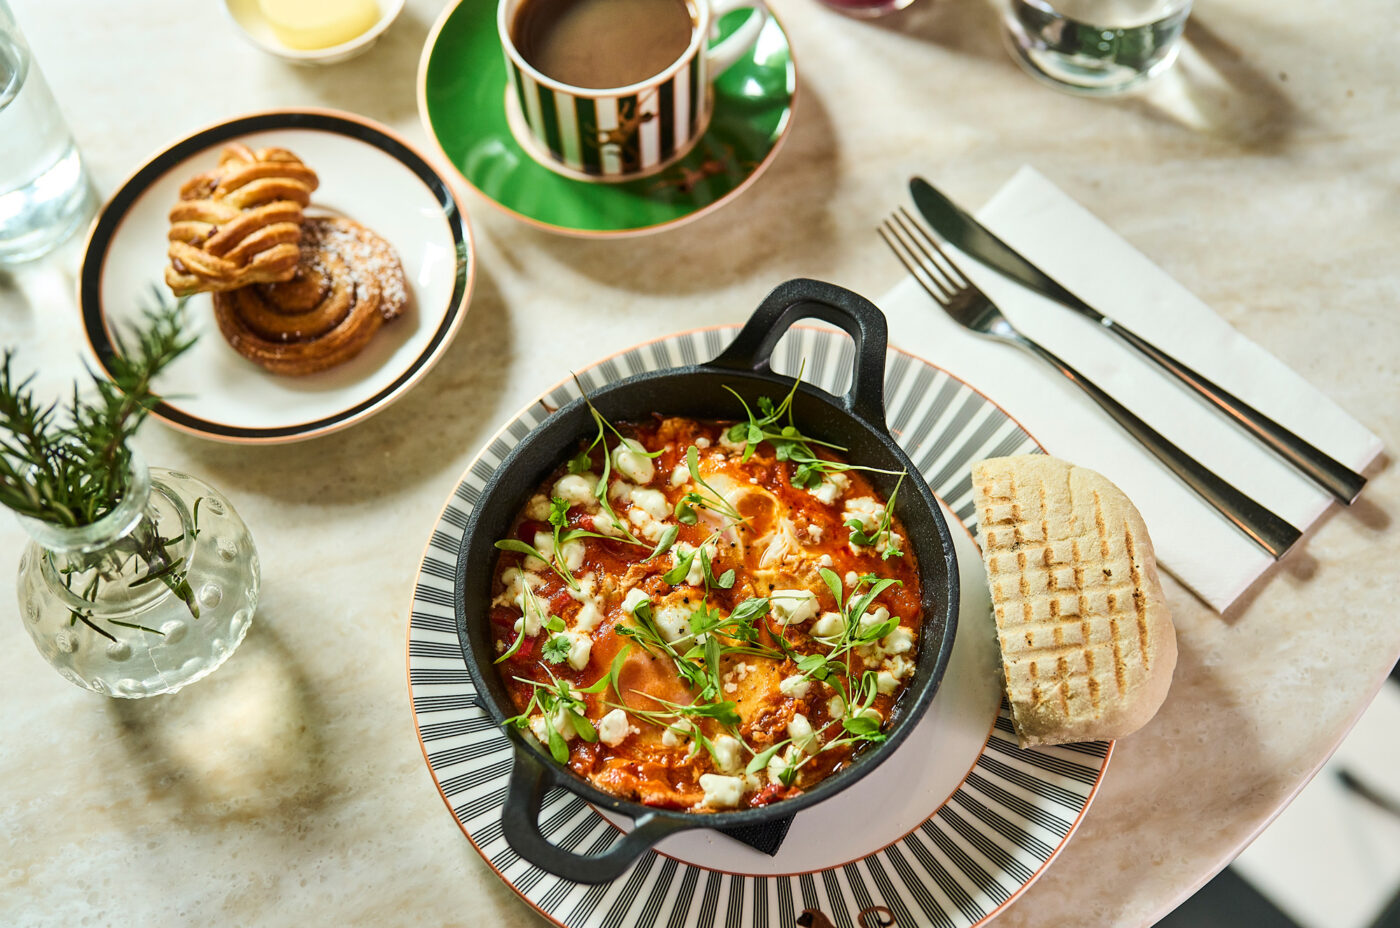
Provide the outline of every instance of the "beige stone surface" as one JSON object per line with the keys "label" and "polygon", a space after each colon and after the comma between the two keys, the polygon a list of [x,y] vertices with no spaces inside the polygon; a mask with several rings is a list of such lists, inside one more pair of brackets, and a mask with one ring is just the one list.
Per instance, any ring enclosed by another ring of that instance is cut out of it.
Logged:
{"label": "beige stone surface", "polygon": [[[1400,441],[1400,263],[1396,262],[1400,63],[1390,47],[1400,16],[1392,0],[1283,5],[1269,0],[1200,0],[1180,66],[1147,94],[1108,102],[1065,97],[1028,80],[1001,49],[993,12],[979,0],[919,0],[907,12],[873,24],[847,20],[807,0],[773,0],[795,46],[802,85],[792,136],[768,173],[732,206],[676,231],[634,241],[570,241],[521,225],[465,192],[481,261],[467,324],[439,366],[397,406],[348,431],[298,446],[240,447],[203,442],[153,423],[139,439],[148,461],[195,472],[228,493],[262,549],[265,597],[246,644],[220,673],[171,699],[109,702],[63,682],[34,652],[12,606],[0,626],[0,834],[0,923],[11,925],[360,924],[521,926],[543,924],[476,856],[434,790],[413,732],[405,678],[404,635],[415,568],[436,514],[462,468],[503,419],[567,371],[627,345],[699,323],[741,320],[773,285],[795,275],[819,276],[878,297],[901,273],[872,230],[914,171],[930,176],[969,205],[979,203],[1023,163],[1032,164],[1394,446]],[[1147,926],[1225,864],[1295,793],[1338,742],[1400,652],[1394,605],[1400,597],[1400,474],[1383,462],[1358,505],[1334,512],[1227,617],[1215,616],[1168,579],[1181,645],[1175,684],[1158,718],[1118,745],[1107,781],[1073,841],[1034,887],[998,918],[1001,926]],[[293,69],[243,42],[217,3],[17,1],[13,4],[104,195],[164,144],[206,124],[261,107],[313,105],[355,109],[423,141],[413,102],[417,55],[441,4],[416,1],[368,56],[327,70]],[[82,339],[73,301],[78,245],[0,279],[0,337],[55,390],[78,371]],[[22,532],[0,517],[0,603],[12,602]]]}

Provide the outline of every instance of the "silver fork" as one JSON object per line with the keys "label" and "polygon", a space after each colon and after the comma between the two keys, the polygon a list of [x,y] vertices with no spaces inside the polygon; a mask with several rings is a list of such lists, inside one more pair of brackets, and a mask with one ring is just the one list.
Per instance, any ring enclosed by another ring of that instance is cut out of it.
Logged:
{"label": "silver fork", "polygon": [[878,228],[881,235],[897,257],[951,319],[975,333],[1015,345],[1044,360],[1086,392],[1101,407],[1187,485],[1253,541],[1277,559],[1300,538],[1299,530],[1216,475],[1094,384],[1058,356],[1017,330],[990,299],[968,280],[928,232],[902,206]]}

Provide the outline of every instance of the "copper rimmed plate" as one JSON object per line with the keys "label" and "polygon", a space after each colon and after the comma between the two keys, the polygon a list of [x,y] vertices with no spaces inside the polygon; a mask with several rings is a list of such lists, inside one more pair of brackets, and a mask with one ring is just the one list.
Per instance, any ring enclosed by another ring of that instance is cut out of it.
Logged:
{"label": "copper rimmed plate", "polygon": [[[888,357],[886,393],[891,430],[942,500],[958,550],[962,596],[957,637],[943,684],[924,718],[901,748],[863,780],[822,804],[798,814],[778,854],[770,857],[714,831],[693,830],[665,839],[612,884],[590,885],[564,881],[520,859],[504,841],[500,812],[512,763],[510,743],[480,707],[456,637],[453,604],[457,551],[471,508],[510,446],[579,394],[573,381],[561,383],[508,422],[467,468],[434,527],[418,576],[408,633],[408,671],[415,722],[431,774],[455,820],[485,860],[526,902],[555,924],[576,928],[628,925],[709,926],[793,926],[799,913],[812,908],[837,925],[936,925],[965,928],[985,923],[1031,884],[1071,838],[1106,772],[1112,744],[1098,743],[1021,750],[1003,705],[989,593],[970,529],[974,516],[969,466],[987,457],[1042,450],[1032,437],[984,395],[929,363],[892,348]],[[636,373],[694,363],[712,357],[738,333],[735,327],[687,332],[633,348],[578,373],[586,390]],[[773,352],[774,370],[804,378],[838,395],[849,378],[853,346],[844,333],[796,326]],[[550,840],[580,853],[600,853],[612,845],[628,822],[611,822],[577,796],[557,788],[546,799],[539,821]]]}
{"label": "copper rimmed plate", "polygon": [[385,127],[348,113],[328,110],[286,110],[250,114],[200,130],[160,152],[127,180],[98,215],[87,242],[78,289],[85,331],[98,362],[105,370],[113,353],[113,332],[131,324],[165,287],[167,216],[185,179],[213,167],[224,144],[241,142],[253,148],[276,146],[292,150],[319,174],[320,182],[309,211],[344,215],[375,230],[397,249],[412,293],[406,314],[383,327],[363,352],[337,368],[304,377],[276,376],[247,361],[225,342],[214,323],[211,296],[202,293],[189,299],[187,316],[199,342],[164,373],[159,387],[167,398],[153,413],[174,427],[217,441],[275,443],[302,440],[344,428],[381,410],[410,390],[440,357],[462,324],[476,264],[469,225],[449,185],[418,152]]}

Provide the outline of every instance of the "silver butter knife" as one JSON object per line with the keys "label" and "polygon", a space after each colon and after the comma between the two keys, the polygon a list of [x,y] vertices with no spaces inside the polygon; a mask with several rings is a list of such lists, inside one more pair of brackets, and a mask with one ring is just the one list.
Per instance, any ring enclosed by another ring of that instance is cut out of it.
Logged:
{"label": "silver butter knife", "polygon": [[940,236],[966,254],[977,259],[1023,285],[1088,318],[1127,343],[1177,379],[1290,464],[1343,503],[1351,504],[1366,483],[1366,479],[1188,366],[1159,349],[1118,322],[1098,311],[1031,263],[921,177],[913,177],[909,183],[912,196],[921,213]]}

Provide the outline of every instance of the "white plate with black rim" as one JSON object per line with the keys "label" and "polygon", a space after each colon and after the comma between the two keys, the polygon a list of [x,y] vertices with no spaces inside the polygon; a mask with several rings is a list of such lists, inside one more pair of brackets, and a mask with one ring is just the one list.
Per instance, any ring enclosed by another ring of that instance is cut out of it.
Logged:
{"label": "white plate with black rim", "polygon": [[364,351],[334,369],[301,377],[272,375],[240,355],[218,333],[209,293],[190,297],[186,315],[197,344],[162,373],[159,389],[166,398],[152,412],[174,427],[214,440],[249,443],[274,443],[302,440],[347,427],[390,405],[420,380],[452,342],[465,314],[476,267],[469,225],[448,183],[419,153],[385,127],[349,113],[330,110],[281,110],[250,114],[200,130],[160,152],[127,180],[99,213],[87,241],[79,288],[85,332],[99,364],[106,370],[113,353],[113,332],[127,329],[153,301],[153,288],[169,299],[164,282],[169,211],[186,179],[214,167],[224,145],[239,141],[254,149],[272,146],[290,149],[317,173],[320,181],[307,214],[341,214],[376,231],[398,251],[411,292],[406,313],[382,327]]}
{"label": "white plate with black rim", "polygon": [[[542,916],[568,928],[613,928],[635,925],[789,928],[810,909],[842,928],[888,925],[966,928],[986,922],[1031,884],[1071,838],[1107,770],[1112,744],[1096,743],[1024,750],[1018,747],[1004,706],[989,595],[971,528],[974,518],[969,466],[984,458],[1043,450],[1018,424],[977,390],[922,360],[892,348],[887,358],[886,391],[890,429],[943,503],[957,549],[962,595],[957,637],[944,680],[929,710],[904,745],[877,769],[830,800],[798,814],[777,854],[769,856],[717,832],[697,828],[663,840],[612,884],[589,885],[563,880],[521,859],[507,844],[501,829],[501,810],[513,761],[511,744],[476,703],[476,691],[460,651],[453,612],[455,563],[464,527],[482,488],[513,445],[580,393],[572,380],[561,383],[508,422],[469,466],[446,503],[430,538],[417,580],[408,633],[409,679],[415,722],[430,771],[448,808],[487,864]],[[739,329],[726,326],[684,333],[635,347],[578,373],[586,390],[641,372],[701,362],[718,354]],[[839,396],[848,384],[855,349],[844,333],[800,325],[786,334],[773,354],[773,370],[796,376]],[[629,823],[612,822],[572,793],[555,788],[539,816],[542,833],[565,848],[591,854],[606,852]]]}

